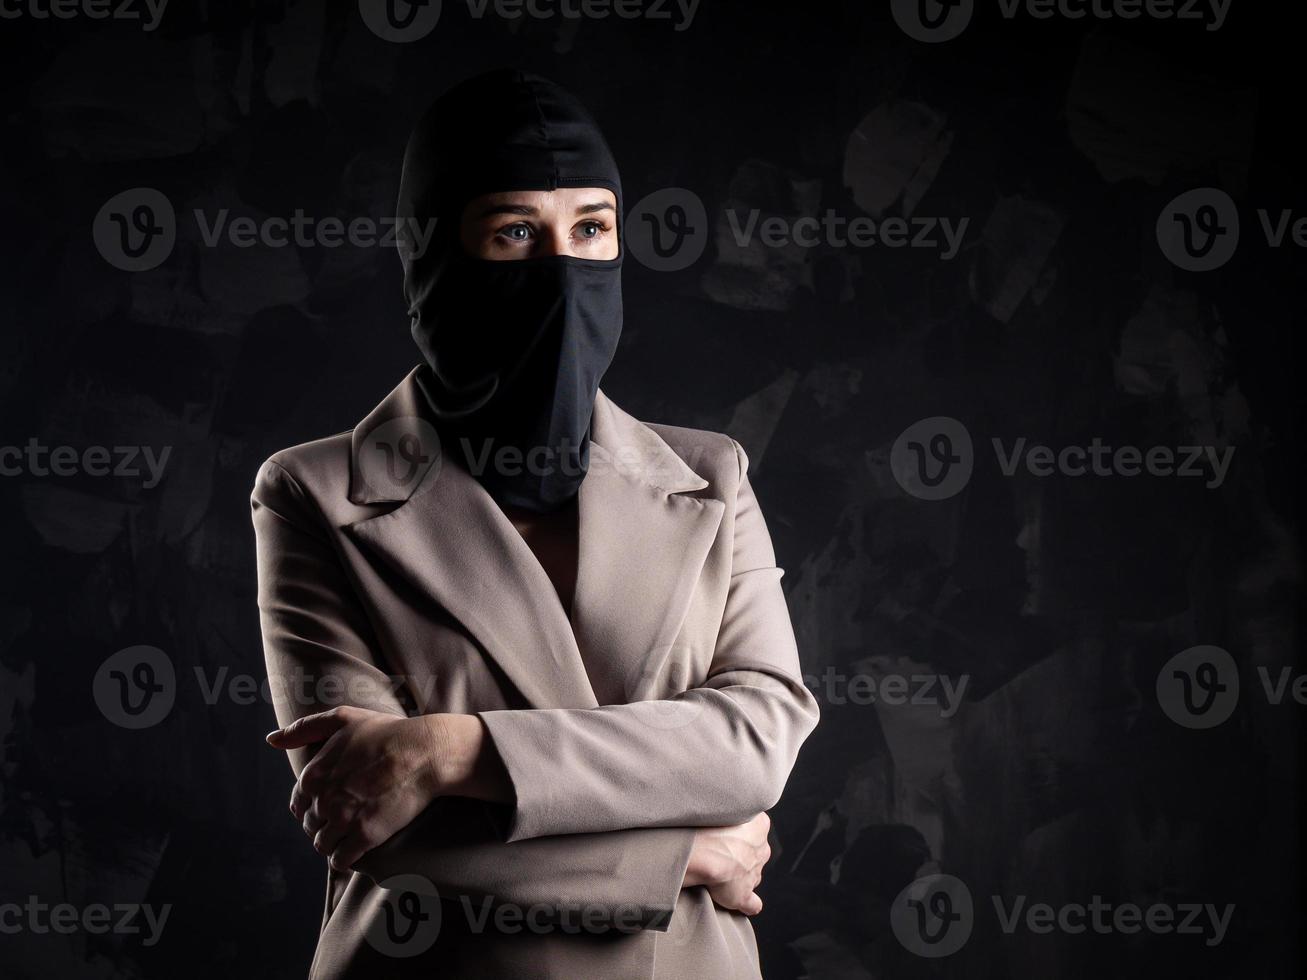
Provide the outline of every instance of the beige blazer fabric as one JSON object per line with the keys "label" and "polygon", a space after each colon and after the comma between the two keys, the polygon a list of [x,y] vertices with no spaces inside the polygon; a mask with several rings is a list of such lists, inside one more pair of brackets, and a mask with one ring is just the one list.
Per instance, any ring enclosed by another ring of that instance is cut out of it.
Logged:
{"label": "beige blazer fabric", "polygon": [[[329,872],[324,917],[310,977],[589,978],[758,978],[757,948],[749,919],[714,906],[703,888],[681,889],[695,828],[741,822],[777,803],[801,744],[818,720],[816,701],[804,685],[770,536],[747,477],[748,458],[737,442],[722,434],[639,422],[599,392],[591,429],[591,462],[579,494],[579,558],[571,615],[527,544],[473,476],[451,458],[465,447],[438,447],[412,373],[353,430],[276,453],[259,470],[251,501],[258,549],[258,596],[266,661],[279,724],[344,703],[402,715],[437,712],[479,713],[504,761],[516,796],[512,807],[442,798],[348,873]],[[296,750],[290,760],[297,776],[309,755]]]}

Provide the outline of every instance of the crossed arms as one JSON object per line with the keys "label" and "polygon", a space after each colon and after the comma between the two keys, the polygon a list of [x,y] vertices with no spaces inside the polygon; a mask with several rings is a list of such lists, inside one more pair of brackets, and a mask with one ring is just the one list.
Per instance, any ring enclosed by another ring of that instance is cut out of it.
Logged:
{"label": "crossed arms", "polygon": [[[251,499],[258,546],[259,602],[266,659],[280,728],[269,743],[288,752],[297,781],[290,807],[337,869],[353,868],[380,882],[398,873],[422,874],[444,895],[468,895],[517,904],[547,906],[583,897],[591,907],[639,908],[646,928],[665,929],[681,888],[704,885],[719,904],[752,914],[761,907],[752,890],[767,856],[765,810],[777,802],[800,745],[817,721],[816,701],[801,683],[794,639],[768,532],[746,476],[747,460],[737,443],[741,475],[735,505],[732,575],[722,624],[705,684],[669,699],[583,709],[514,709],[469,714],[411,714],[378,662],[375,633],[330,541],[321,511],[293,475],[274,461],[261,468]],[[336,707],[288,694],[279,677],[333,678],[333,690],[349,692]],[[510,804],[511,819],[505,833],[484,801]]]}

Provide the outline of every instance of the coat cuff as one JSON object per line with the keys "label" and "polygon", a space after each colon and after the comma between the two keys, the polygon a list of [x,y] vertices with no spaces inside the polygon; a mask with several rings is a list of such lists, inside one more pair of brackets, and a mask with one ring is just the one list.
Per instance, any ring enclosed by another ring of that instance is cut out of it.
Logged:
{"label": "coat cuff", "polygon": [[478,713],[505,767],[514,792],[514,797],[505,840],[509,842],[556,834],[558,826],[567,824],[569,814],[576,807],[575,794],[568,794],[569,780],[560,760],[551,756],[547,725],[532,725],[531,713],[518,710],[492,710]]}
{"label": "coat cuff", "polygon": [[649,883],[651,915],[644,927],[653,932],[667,932],[678,903],[697,832],[694,828],[657,828],[641,832],[650,835],[651,846],[630,849],[639,852],[632,855],[630,873],[633,881],[645,880]]}

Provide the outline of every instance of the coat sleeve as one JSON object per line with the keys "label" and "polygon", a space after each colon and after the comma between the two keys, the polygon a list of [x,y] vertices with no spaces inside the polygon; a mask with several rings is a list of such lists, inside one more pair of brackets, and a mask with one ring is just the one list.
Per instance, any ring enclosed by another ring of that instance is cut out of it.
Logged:
{"label": "coat sleeve", "polygon": [[[638,830],[506,842],[499,826],[502,809],[468,800],[441,799],[392,838],[363,857],[356,868],[379,883],[396,874],[418,874],[429,880],[443,898],[469,897],[475,900],[557,910],[561,916],[580,905],[600,924],[607,913],[615,925],[665,930],[678,897],[695,832],[687,828]],[[400,715],[413,714],[412,697],[383,671],[372,628],[326,533],[320,511],[298,481],[278,463],[270,460],[260,470],[251,499],[257,546],[258,601],[266,664],[278,723],[284,726],[297,718],[344,704]],[[311,756],[309,749],[291,751],[291,765],[296,778]]]}
{"label": "coat sleeve", "polygon": [[770,537],[747,475],[748,460],[742,448],[732,440],[739,465],[733,524],[732,571],[723,619],[705,683],[668,699],[582,709],[513,709],[480,713],[508,771],[517,798],[508,839],[523,840],[548,835],[659,827],[726,825],[745,821],[777,803],[801,745],[818,720],[817,702],[802,681],[796,645]]}

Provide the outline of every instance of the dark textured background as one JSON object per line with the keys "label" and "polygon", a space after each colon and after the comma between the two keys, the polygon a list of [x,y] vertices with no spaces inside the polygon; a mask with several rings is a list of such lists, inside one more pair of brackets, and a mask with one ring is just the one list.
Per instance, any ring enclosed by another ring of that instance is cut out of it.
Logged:
{"label": "dark textured background", "polygon": [[[775,844],[758,927],[767,978],[1299,976],[1301,704],[1268,704],[1255,669],[1301,668],[1302,248],[1267,246],[1255,209],[1304,208],[1300,33],[1277,9],[1236,0],[1220,31],[1178,21],[1006,20],[985,0],[963,36],[939,45],[909,40],[880,3],[702,3],[688,30],[646,21],[476,21],[450,1],[429,38],[404,46],[373,37],[353,4],[172,2],[156,32],[118,21],[0,19],[4,47],[2,444],[173,446],[163,481],[19,475],[0,480],[6,535],[0,631],[0,901],[173,903],[164,937],[0,934],[0,975],[7,977],[300,977],[306,972],[322,907],[323,866],[284,809],[291,782],[284,758],[261,743],[274,718],[266,703],[207,702],[196,677],[262,676],[247,498],[258,463],[278,448],[353,426],[415,362],[390,249],[206,247],[186,220],[167,262],[135,275],[110,266],[92,244],[91,224],[104,202],[129,187],[157,187],[177,206],[256,215],[390,215],[405,133],[432,96],[467,73],[504,64],[535,69],[574,89],[600,118],[623,168],[628,204],[665,186],[691,189],[716,229],[703,258],[679,273],[626,264],[627,330],[604,389],[637,417],[729,431],[749,450],[808,672],[967,675],[967,700],[950,718],[929,707],[838,703],[822,689],[824,714],[775,813]],[[969,218],[964,247],[951,261],[922,249],[737,249],[722,216],[723,209]],[[1001,933],[987,896],[1061,902],[1234,902],[1230,932],[1214,947],[1195,936]],[[1004,476],[988,445],[1004,441],[1238,447],[1223,486],[1172,478]],[[1153,227],[1166,202],[1192,187],[1223,188],[1239,206],[1244,233],[1234,259],[1211,273],[1182,272],[1159,251]],[[919,959],[895,940],[889,904],[918,873],[956,874],[976,897],[976,929],[964,949],[944,960]],[[940,414],[963,421],[976,441],[975,471],[964,491],[939,502],[909,497],[891,475],[890,448],[907,425]],[[1169,657],[1201,643],[1229,650],[1244,685],[1234,716],[1209,731],[1177,725],[1160,709],[1154,682]],[[176,704],[162,723],[139,732],[112,725],[92,697],[93,676],[110,654],[142,643],[164,650],[178,670]],[[871,116],[846,173],[850,134]]]}

